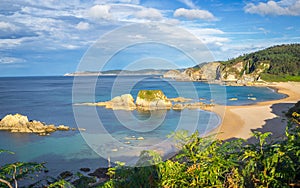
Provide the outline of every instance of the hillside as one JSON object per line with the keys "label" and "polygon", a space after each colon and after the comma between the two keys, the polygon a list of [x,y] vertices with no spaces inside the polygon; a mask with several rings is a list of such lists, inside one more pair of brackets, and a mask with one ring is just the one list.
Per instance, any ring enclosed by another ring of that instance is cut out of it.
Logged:
{"label": "hillside", "polygon": [[180,80],[203,81],[212,81],[216,80],[241,84],[249,84],[262,81],[300,81],[300,44],[289,44],[287,45],[280,45],[271,47],[255,52],[247,54],[225,61],[221,61],[202,64],[185,70],[182,72],[172,72],[172,74],[169,72],[163,76],[167,78],[172,78]]}
{"label": "hillside", "polygon": [[240,62],[243,62],[244,65],[243,70],[247,74],[253,73],[258,69],[263,69],[261,76],[261,78],[267,80],[271,79],[287,78],[293,76],[300,76],[300,44],[291,44],[287,45],[280,45],[271,47],[252,53],[241,56],[227,61],[221,62],[224,67],[231,67],[235,65]]}

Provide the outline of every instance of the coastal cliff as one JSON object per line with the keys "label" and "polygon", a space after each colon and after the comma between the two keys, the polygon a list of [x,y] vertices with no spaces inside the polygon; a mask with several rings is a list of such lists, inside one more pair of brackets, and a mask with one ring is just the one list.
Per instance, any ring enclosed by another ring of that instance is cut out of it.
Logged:
{"label": "coastal cliff", "polygon": [[174,70],[170,70],[163,75],[164,78],[170,78],[178,80],[203,81],[220,81],[233,84],[242,85],[251,85],[255,83],[259,83],[265,81],[283,81],[287,80],[298,81],[300,80],[300,44],[292,44],[288,45],[283,45],[275,46],[252,53],[243,55],[227,61],[220,61],[200,64],[194,67],[188,68],[182,71]]}

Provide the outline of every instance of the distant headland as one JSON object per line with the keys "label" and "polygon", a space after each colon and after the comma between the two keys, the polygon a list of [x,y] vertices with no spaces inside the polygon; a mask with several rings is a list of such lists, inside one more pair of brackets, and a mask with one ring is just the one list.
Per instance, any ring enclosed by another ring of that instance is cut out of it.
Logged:
{"label": "distant headland", "polygon": [[148,69],[144,69],[140,70],[116,70],[98,71],[88,71],[69,73],[67,73],[63,76],[112,76],[119,75],[126,76],[151,75],[161,75],[165,74],[168,70],[164,70]]}
{"label": "distant headland", "polygon": [[193,67],[189,67],[184,69],[165,70],[154,69],[132,70],[112,70],[97,72],[89,71],[70,73],[65,74],[64,76],[103,76],[120,75],[124,76],[145,75],[157,75],[165,77],[163,78],[173,79],[181,81],[209,81],[226,83],[229,85],[248,85],[248,86],[260,84],[267,82],[296,81],[300,81],[300,44],[284,44],[282,45],[273,46],[262,50],[247,54],[225,61],[217,61],[206,63],[202,63]]}

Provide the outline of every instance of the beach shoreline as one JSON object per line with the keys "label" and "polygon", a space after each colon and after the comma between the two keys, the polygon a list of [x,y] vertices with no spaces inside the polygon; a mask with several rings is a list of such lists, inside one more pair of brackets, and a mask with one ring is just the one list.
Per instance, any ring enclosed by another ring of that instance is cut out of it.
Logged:
{"label": "beach shoreline", "polygon": [[285,94],[287,96],[283,99],[260,102],[253,104],[249,105],[235,106],[228,106],[216,105],[211,111],[219,115],[222,120],[220,125],[214,130],[209,134],[216,134],[216,138],[223,140],[234,138],[240,138],[247,139],[251,137],[253,130],[258,130],[264,132],[268,131],[272,132],[274,137],[279,137],[283,135],[287,124],[287,119],[284,114],[290,108],[300,99],[300,82],[279,82],[277,83],[270,83],[265,85],[264,87],[269,87],[279,93]]}

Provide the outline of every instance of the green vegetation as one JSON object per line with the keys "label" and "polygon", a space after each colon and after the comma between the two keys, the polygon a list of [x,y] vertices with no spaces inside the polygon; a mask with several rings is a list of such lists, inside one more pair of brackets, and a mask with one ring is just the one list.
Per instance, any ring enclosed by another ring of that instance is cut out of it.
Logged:
{"label": "green vegetation", "polygon": [[[17,163],[7,164],[3,166],[0,166],[0,187],[7,187],[12,188],[13,186],[18,187],[18,180],[26,178],[30,178],[33,179],[34,175],[35,172],[39,172],[45,168],[43,164],[36,163],[32,163],[16,162]],[[13,154],[15,153],[5,150],[0,150],[0,154],[3,153]]]}
{"label": "green vegetation", "polygon": [[[173,187],[220,187],[237,188],[248,187],[246,188],[259,187],[263,188],[300,187],[300,115],[295,111],[299,111],[299,101],[290,112],[292,117],[288,124],[285,137],[276,140],[272,140],[270,132],[263,133],[259,132],[253,132],[253,137],[257,141],[249,143],[241,139],[226,141],[214,139],[214,135],[203,138],[199,137],[197,132],[189,136],[187,131],[182,131],[171,134],[176,142],[176,146],[180,149],[179,153],[174,157],[165,161],[158,154],[153,151],[145,151],[141,153],[140,158],[136,164],[136,167],[126,167],[125,163],[119,162],[113,167],[108,169],[109,179],[101,184],[95,185],[89,183],[95,183],[96,179],[76,174],[77,178],[74,182],[74,177],[56,179],[56,180],[48,182],[47,187],[56,187],[60,188],[73,187],[83,188],[87,187],[110,188],[120,187],[125,188],[133,188],[146,187],[152,188],[162,187],[166,188]],[[42,164],[30,163],[15,163],[0,167],[0,187],[12,187],[12,185],[17,185],[17,180],[25,177],[44,168]],[[0,153],[6,152],[12,153],[1,149]]]}
{"label": "green vegetation", "polygon": [[141,99],[147,100],[148,101],[152,101],[158,99],[164,99],[166,98],[164,94],[161,90],[140,90],[137,96],[138,97]]}
{"label": "green vegetation", "polygon": [[300,44],[285,44],[283,45],[279,45],[271,47],[252,53],[243,55],[233,59],[227,61],[221,62],[225,67],[232,66],[239,62],[245,62],[244,71],[248,74],[254,73],[256,69],[260,69],[264,70],[261,78],[267,81],[300,81]]}
{"label": "green vegetation", "polygon": [[300,112],[300,101],[299,101],[291,108],[290,108],[286,114],[287,117],[292,118],[293,121],[299,124],[300,124],[299,121],[300,123],[300,114],[299,116]]}
{"label": "green vegetation", "polygon": [[274,75],[266,73],[262,73],[261,75],[261,79],[265,80],[266,81],[282,82],[292,81],[299,82],[300,82],[300,76],[283,75]]}
{"label": "green vegetation", "polygon": [[109,169],[109,174],[111,179],[100,186],[105,188],[112,187],[202,187],[289,187],[299,183],[300,167],[300,127],[290,124],[286,131],[286,138],[282,140],[273,141],[269,139],[271,132],[264,133],[256,132],[252,133],[257,140],[255,144],[248,144],[241,139],[225,142],[213,139],[213,137],[200,138],[197,132],[190,136],[187,136],[187,132],[177,132],[174,136],[177,140],[181,149],[178,155],[174,158],[163,162],[154,152],[144,152],[142,156],[148,159],[143,161],[147,164],[156,164],[151,166],[139,167],[127,167],[120,163],[115,167]]}

